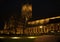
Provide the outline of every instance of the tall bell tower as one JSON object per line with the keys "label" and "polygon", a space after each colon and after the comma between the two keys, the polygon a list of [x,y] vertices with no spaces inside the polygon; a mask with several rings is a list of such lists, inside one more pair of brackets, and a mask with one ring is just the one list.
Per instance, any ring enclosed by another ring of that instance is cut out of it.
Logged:
{"label": "tall bell tower", "polygon": [[[27,22],[32,16],[32,3],[30,3],[30,0],[26,0],[22,3],[21,12],[21,16],[24,23],[23,24],[23,32],[24,34],[24,30],[27,28]],[[24,2],[25,2],[25,3],[24,4]]]}

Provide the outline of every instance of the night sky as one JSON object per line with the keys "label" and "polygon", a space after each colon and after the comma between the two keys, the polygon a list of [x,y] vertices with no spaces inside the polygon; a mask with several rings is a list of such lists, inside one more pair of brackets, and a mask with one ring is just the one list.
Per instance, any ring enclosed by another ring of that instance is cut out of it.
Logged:
{"label": "night sky", "polygon": [[[42,18],[54,16],[60,15],[60,2],[56,0],[52,1],[54,0],[33,0],[35,1],[31,0],[30,3],[32,3],[33,7],[33,18],[38,18],[36,19],[41,18]],[[2,17],[7,18],[12,15],[17,15],[21,14],[21,5],[27,2],[23,0],[0,0],[0,17],[4,18]]]}
{"label": "night sky", "polygon": [[18,8],[20,9],[19,6],[20,8],[19,3],[17,0],[1,0],[0,3],[1,1],[0,5],[1,3],[0,7],[1,13],[0,13],[2,16],[1,15],[2,19],[4,15],[5,18],[7,18],[12,15],[15,14],[13,15],[17,14]]}
{"label": "night sky", "polygon": [[[45,18],[49,17],[58,16],[60,15],[60,1],[56,0],[35,0],[33,4],[33,13],[34,17],[38,18],[36,19],[41,18]],[[35,14],[35,15],[34,16],[34,14]]]}
{"label": "night sky", "polygon": [[12,15],[17,15],[17,16],[21,14],[21,5],[27,2],[32,3],[33,7],[33,11],[32,16],[33,19],[39,19],[49,17],[56,16],[60,15],[60,1],[56,0],[52,1],[54,0],[32,0],[28,1],[20,0],[0,0],[0,19],[2,20],[6,20],[7,19]]}

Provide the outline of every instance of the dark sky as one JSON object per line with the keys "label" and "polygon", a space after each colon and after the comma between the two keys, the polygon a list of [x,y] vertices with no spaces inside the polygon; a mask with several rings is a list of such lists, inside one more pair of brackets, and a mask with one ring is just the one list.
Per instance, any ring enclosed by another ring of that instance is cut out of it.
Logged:
{"label": "dark sky", "polygon": [[[60,1],[56,0],[52,1],[54,0],[35,0],[33,4],[33,13],[34,17],[40,18],[51,17],[60,15]],[[34,16],[34,14],[35,14],[35,15]]]}
{"label": "dark sky", "polygon": [[18,1],[16,0],[1,0],[0,3],[1,1],[0,5],[1,3],[0,7],[1,13],[0,14],[6,17],[10,15],[15,14],[18,10],[17,11],[18,6],[16,5],[18,5]]}
{"label": "dark sky", "polygon": [[[60,2],[56,0],[52,1],[54,0],[31,0],[31,2],[33,5],[33,17],[37,19],[39,18],[43,18],[48,17],[60,15]],[[26,2],[23,0],[0,0],[0,17],[5,18],[7,18],[12,15],[17,15],[21,13],[20,8],[21,10],[21,4]]]}

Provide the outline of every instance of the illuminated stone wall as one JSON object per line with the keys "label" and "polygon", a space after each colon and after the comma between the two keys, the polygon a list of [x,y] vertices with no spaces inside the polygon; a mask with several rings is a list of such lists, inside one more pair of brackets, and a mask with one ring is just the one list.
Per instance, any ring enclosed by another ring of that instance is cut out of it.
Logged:
{"label": "illuminated stone wall", "polygon": [[59,32],[60,34],[60,23],[56,23],[54,24],[50,24],[38,26],[28,28],[25,30],[25,34],[30,35],[38,35],[46,33],[58,33]]}

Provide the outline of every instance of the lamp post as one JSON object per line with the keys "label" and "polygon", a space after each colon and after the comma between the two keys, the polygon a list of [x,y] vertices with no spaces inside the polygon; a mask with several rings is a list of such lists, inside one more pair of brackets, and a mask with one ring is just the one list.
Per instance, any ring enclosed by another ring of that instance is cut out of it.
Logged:
{"label": "lamp post", "polygon": [[24,35],[24,31],[26,27],[27,21],[31,18],[32,14],[32,5],[30,4],[26,4],[22,6],[22,14],[21,14],[24,19],[25,19],[24,22],[23,31],[23,33]]}

